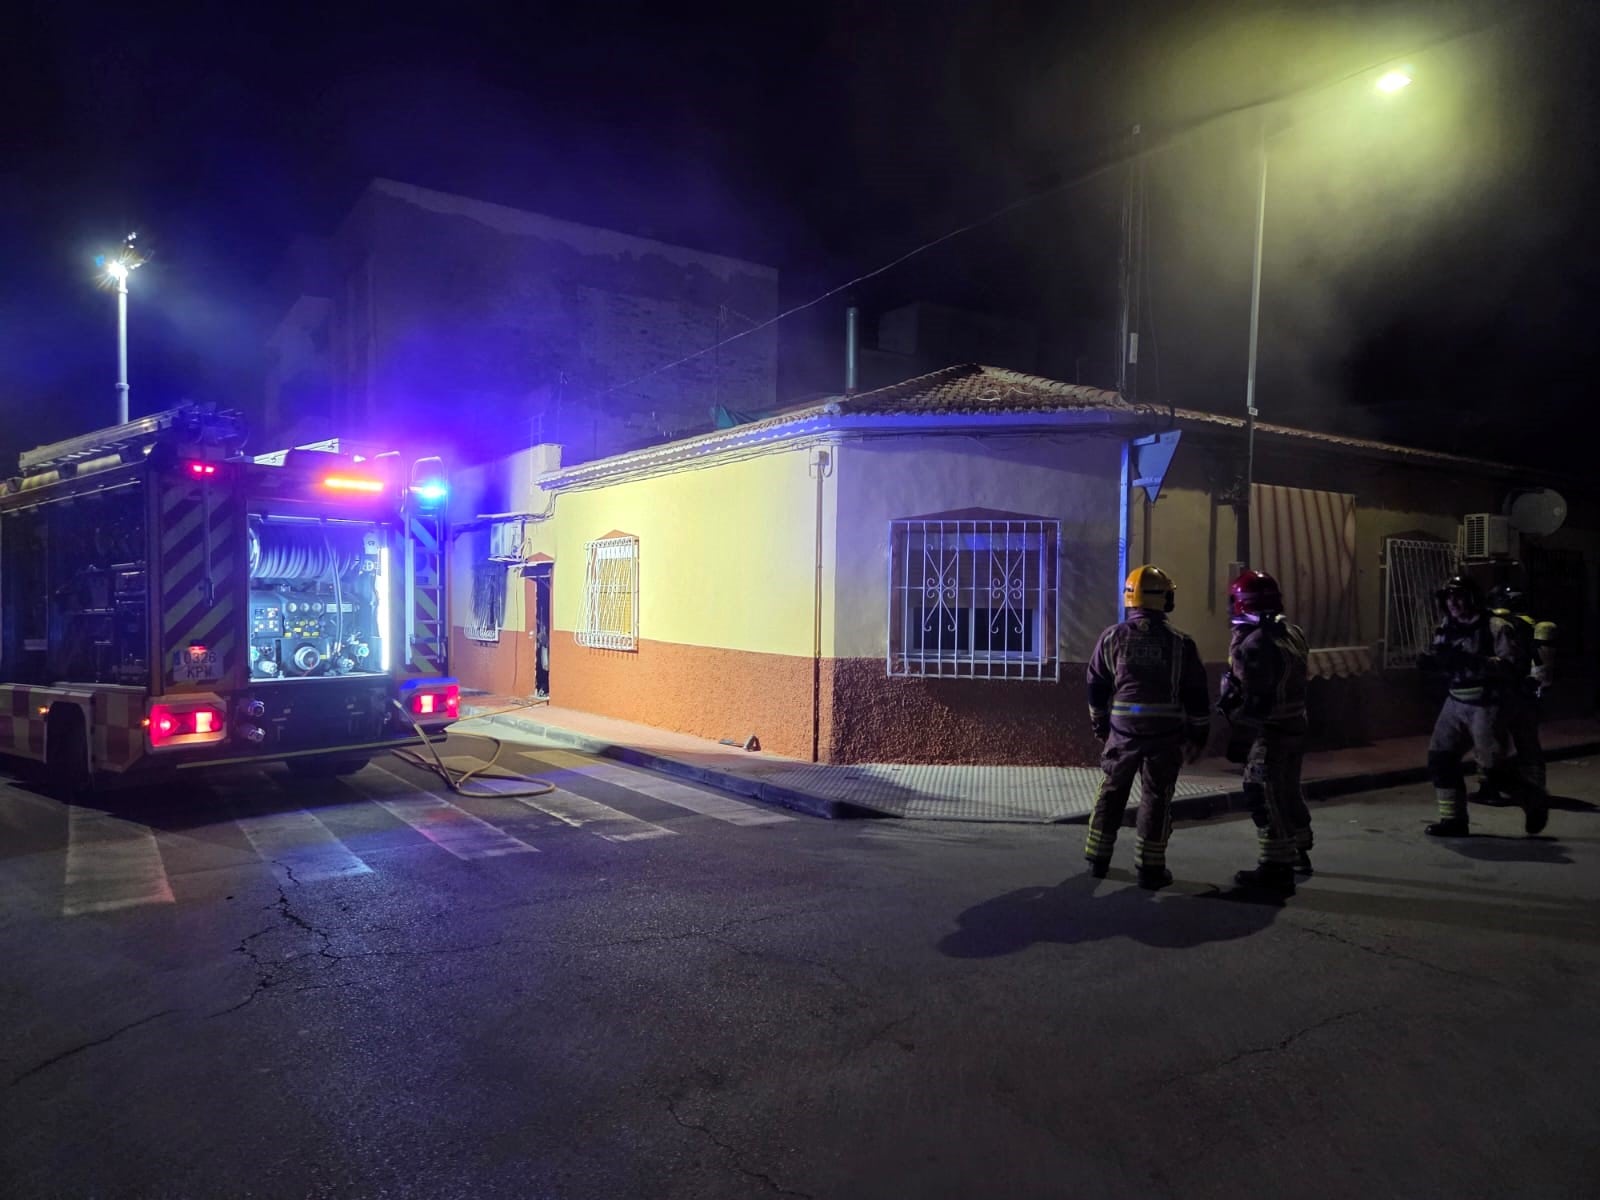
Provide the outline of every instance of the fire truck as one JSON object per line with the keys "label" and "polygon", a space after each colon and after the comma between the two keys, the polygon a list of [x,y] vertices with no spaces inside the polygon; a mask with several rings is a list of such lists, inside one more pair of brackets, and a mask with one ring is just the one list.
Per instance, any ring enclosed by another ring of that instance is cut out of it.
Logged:
{"label": "fire truck", "polygon": [[458,716],[459,688],[447,674],[448,621],[444,562],[446,479],[438,458],[405,464],[393,453],[365,457],[304,448],[245,458],[245,425],[236,413],[186,406],[28,451],[0,492],[0,752],[43,764],[48,782],[62,795],[219,765],[283,760],[298,775],[344,774],[361,768],[376,752],[433,739]]}

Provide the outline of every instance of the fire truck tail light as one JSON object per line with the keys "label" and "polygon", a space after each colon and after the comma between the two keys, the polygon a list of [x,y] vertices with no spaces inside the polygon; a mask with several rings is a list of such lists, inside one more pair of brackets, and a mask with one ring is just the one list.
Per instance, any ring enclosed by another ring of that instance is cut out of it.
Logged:
{"label": "fire truck tail light", "polygon": [[226,734],[226,718],[222,708],[209,704],[192,706],[158,703],[151,707],[146,727],[152,747],[156,749],[187,745],[208,744],[222,741]]}
{"label": "fire truck tail light", "polygon": [[202,479],[214,477],[217,473],[217,465],[213,463],[194,461],[186,463],[187,473],[192,477]]}
{"label": "fire truck tail light", "polygon": [[411,713],[415,716],[456,719],[459,715],[459,685],[451,683],[431,690],[415,692],[411,697],[409,705]]}
{"label": "fire truck tail light", "polygon": [[381,480],[371,478],[347,475],[330,475],[322,477],[321,486],[330,491],[375,494],[382,492],[384,485]]}

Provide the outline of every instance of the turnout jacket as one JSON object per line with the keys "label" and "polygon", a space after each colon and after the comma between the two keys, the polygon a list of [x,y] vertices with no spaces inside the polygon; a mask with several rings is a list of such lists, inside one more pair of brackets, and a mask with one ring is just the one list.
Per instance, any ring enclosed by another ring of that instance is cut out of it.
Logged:
{"label": "turnout jacket", "polygon": [[1491,613],[1477,615],[1463,622],[1447,616],[1437,626],[1429,653],[1418,660],[1420,665],[1446,673],[1450,697],[1461,702],[1480,705],[1498,703],[1508,692],[1518,688],[1531,671],[1531,656],[1528,639],[1519,633],[1512,620]]}
{"label": "turnout jacket", "polygon": [[1222,681],[1218,709],[1232,719],[1254,724],[1285,724],[1305,718],[1309,647],[1302,629],[1278,614],[1259,622],[1234,624],[1229,646],[1229,669]]}
{"label": "turnout jacket", "polygon": [[1208,684],[1194,640],[1168,623],[1164,614],[1132,609],[1129,618],[1102,631],[1091,655],[1086,674],[1090,718],[1095,727],[1109,726],[1121,733],[1146,736],[1186,733],[1191,740],[1202,741],[1209,731]]}

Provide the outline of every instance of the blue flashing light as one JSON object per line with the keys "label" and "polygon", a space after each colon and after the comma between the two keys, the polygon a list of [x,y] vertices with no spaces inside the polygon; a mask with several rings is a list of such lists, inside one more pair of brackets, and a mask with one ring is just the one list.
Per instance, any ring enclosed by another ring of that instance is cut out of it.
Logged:
{"label": "blue flashing light", "polygon": [[422,502],[431,505],[441,502],[447,497],[448,491],[447,486],[441,482],[430,482],[422,484],[412,485],[410,489],[412,495]]}

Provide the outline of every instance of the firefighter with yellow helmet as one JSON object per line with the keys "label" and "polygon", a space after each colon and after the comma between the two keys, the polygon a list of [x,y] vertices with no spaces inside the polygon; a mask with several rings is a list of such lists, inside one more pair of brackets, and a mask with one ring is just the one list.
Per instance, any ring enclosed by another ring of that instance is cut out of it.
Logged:
{"label": "firefighter with yellow helmet", "polygon": [[1102,631],[1086,668],[1089,715],[1095,736],[1104,742],[1101,764],[1105,777],[1088,827],[1085,854],[1095,878],[1105,878],[1136,775],[1144,794],[1137,814],[1135,861],[1140,886],[1155,890],[1173,881],[1164,859],[1171,826],[1171,802],[1182,763],[1197,758],[1209,734],[1208,681],[1194,641],[1167,621],[1176,604],[1173,581],[1158,567],[1146,564],[1131,571],[1124,584],[1125,620]]}
{"label": "firefighter with yellow helmet", "polygon": [[1229,758],[1244,763],[1243,788],[1258,838],[1259,860],[1256,868],[1236,873],[1236,884],[1292,895],[1295,873],[1310,875],[1311,819],[1303,797],[1301,773],[1307,731],[1308,642],[1302,630],[1284,617],[1282,591],[1272,574],[1247,568],[1230,584],[1230,625],[1229,670],[1223,677],[1217,709],[1233,726]]}

